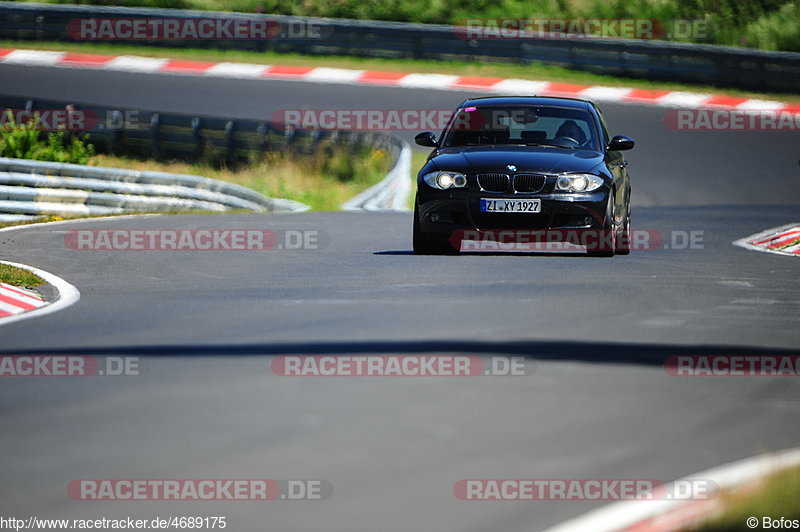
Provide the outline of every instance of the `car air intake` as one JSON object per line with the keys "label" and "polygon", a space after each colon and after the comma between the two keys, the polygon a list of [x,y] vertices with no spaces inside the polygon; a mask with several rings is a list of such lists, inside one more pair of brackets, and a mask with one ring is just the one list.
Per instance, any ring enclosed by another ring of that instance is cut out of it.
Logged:
{"label": "car air intake", "polygon": [[483,190],[493,192],[505,192],[508,190],[509,182],[509,176],[506,174],[496,174],[478,174],[478,184]]}
{"label": "car air intake", "polygon": [[533,174],[520,174],[515,176],[514,181],[514,190],[517,192],[530,193],[539,192],[544,187],[545,181],[545,176]]}

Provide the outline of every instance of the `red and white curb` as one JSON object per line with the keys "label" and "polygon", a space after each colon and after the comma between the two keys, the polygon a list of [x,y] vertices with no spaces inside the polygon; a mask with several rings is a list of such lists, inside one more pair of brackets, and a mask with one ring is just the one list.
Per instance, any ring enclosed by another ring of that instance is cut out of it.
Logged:
{"label": "red and white curb", "polygon": [[33,291],[3,283],[0,283],[0,318],[20,314],[44,306],[46,303],[41,295]]}
{"label": "red and white curb", "polygon": [[780,227],[765,230],[761,232],[733,242],[734,245],[752,250],[792,256],[800,256],[800,224],[796,223]]}
{"label": "red and white curb", "polygon": [[785,111],[800,115],[800,104],[791,105],[781,102],[702,93],[617,87],[577,85],[569,83],[487,77],[461,76],[430,73],[409,73],[318,67],[268,65],[222,62],[209,62],[135,56],[114,56],[67,52],[18,49],[0,49],[0,63],[33,66],[74,68],[150,74],[170,74],[239,79],[293,80],[306,82],[380,86],[436,90],[479,92],[504,95],[528,95],[576,97],[602,102],[633,103],[678,108],[734,109],[764,111]]}
{"label": "red and white curb", "polygon": [[[544,532],[669,532],[682,530],[699,522],[722,508],[719,498],[710,498],[703,500],[638,500],[618,502],[549,528]],[[800,465],[800,447],[787,450],[756,456],[691,475],[675,482],[712,481],[723,491],[728,490],[751,483],[780,470]],[[741,528],[746,529],[744,522]]]}
{"label": "red and white curb", "polygon": [[35,317],[40,317],[63,309],[77,302],[80,297],[79,290],[64,280],[48,272],[27,265],[5,261],[0,261],[0,263],[30,271],[41,278],[54,287],[58,293],[56,300],[49,302],[44,301],[42,297],[33,292],[8,285],[0,283],[0,326]]}

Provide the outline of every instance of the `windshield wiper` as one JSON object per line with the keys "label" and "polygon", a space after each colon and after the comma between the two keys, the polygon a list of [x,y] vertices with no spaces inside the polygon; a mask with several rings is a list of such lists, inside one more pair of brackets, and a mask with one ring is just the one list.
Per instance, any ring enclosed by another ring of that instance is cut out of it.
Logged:
{"label": "windshield wiper", "polygon": [[576,149],[572,147],[558,145],[542,143],[526,143],[527,146],[544,147],[552,147],[566,149]]}

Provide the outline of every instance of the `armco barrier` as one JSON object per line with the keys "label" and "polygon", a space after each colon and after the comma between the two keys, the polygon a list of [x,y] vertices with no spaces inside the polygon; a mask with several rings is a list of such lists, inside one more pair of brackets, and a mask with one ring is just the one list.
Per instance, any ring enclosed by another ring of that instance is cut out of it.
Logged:
{"label": "armco barrier", "polygon": [[0,213],[8,213],[28,215],[100,215],[130,212],[150,212],[184,210],[207,210],[220,212],[233,209],[240,209],[261,212],[299,212],[309,209],[305,205],[290,200],[269,198],[241,186],[198,176],[128,170],[59,163],[0,158]]}
{"label": "armco barrier", "polygon": [[405,144],[397,158],[393,167],[384,179],[379,183],[348,201],[342,206],[342,210],[358,211],[362,210],[371,211],[396,211],[409,210],[406,202],[411,192],[412,186],[410,179],[412,156],[410,145]]}
{"label": "armco barrier", "polygon": [[289,27],[312,27],[316,30],[300,37],[253,40],[197,40],[135,41],[137,46],[183,47],[288,52],[380,57],[446,60],[491,60],[525,64],[538,62],[609,75],[706,84],[752,90],[795,92],[800,83],[800,53],[772,52],[732,47],[692,44],[653,40],[600,39],[470,40],[458,36],[454,26],[398,23],[388,22],[177,10],[0,2],[0,39],[75,42],[68,32],[67,25],[71,20],[88,17],[107,18],[174,18],[183,19],[216,18],[270,21],[274,24]]}
{"label": "armco barrier", "polygon": [[[230,161],[251,159],[270,151],[292,150],[310,155],[330,144],[386,150],[393,168],[382,182],[367,191],[372,199],[366,206],[349,202],[348,209],[403,210],[410,185],[410,149],[407,143],[389,134],[369,132],[353,132],[287,131],[266,121],[240,120],[104,108],[64,101],[36,100],[0,95],[0,109],[26,109],[35,113],[37,109],[64,109],[68,104],[78,110],[88,110],[99,119],[91,130],[66,133],[88,135],[90,141],[105,151],[190,160],[203,157],[223,158]],[[0,214],[17,215],[7,219],[46,214],[109,214],[138,211],[206,210],[217,211],[240,209],[267,212],[296,212],[308,209],[304,204],[284,199],[268,198],[250,189],[229,183],[197,176],[0,158]]]}

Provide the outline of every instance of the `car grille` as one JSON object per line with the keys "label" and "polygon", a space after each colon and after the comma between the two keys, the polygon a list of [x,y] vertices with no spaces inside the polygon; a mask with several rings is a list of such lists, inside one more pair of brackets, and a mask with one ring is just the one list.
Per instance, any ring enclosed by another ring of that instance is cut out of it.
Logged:
{"label": "car grille", "polygon": [[500,174],[495,173],[491,174],[478,174],[478,184],[483,190],[493,192],[507,192],[509,185],[509,176],[506,174]]}
{"label": "car grille", "polygon": [[540,191],[544,186],[546,177],[542,175],[530,174],[519,174],[514,177],[514,188],[515,192],[532,193]]}

